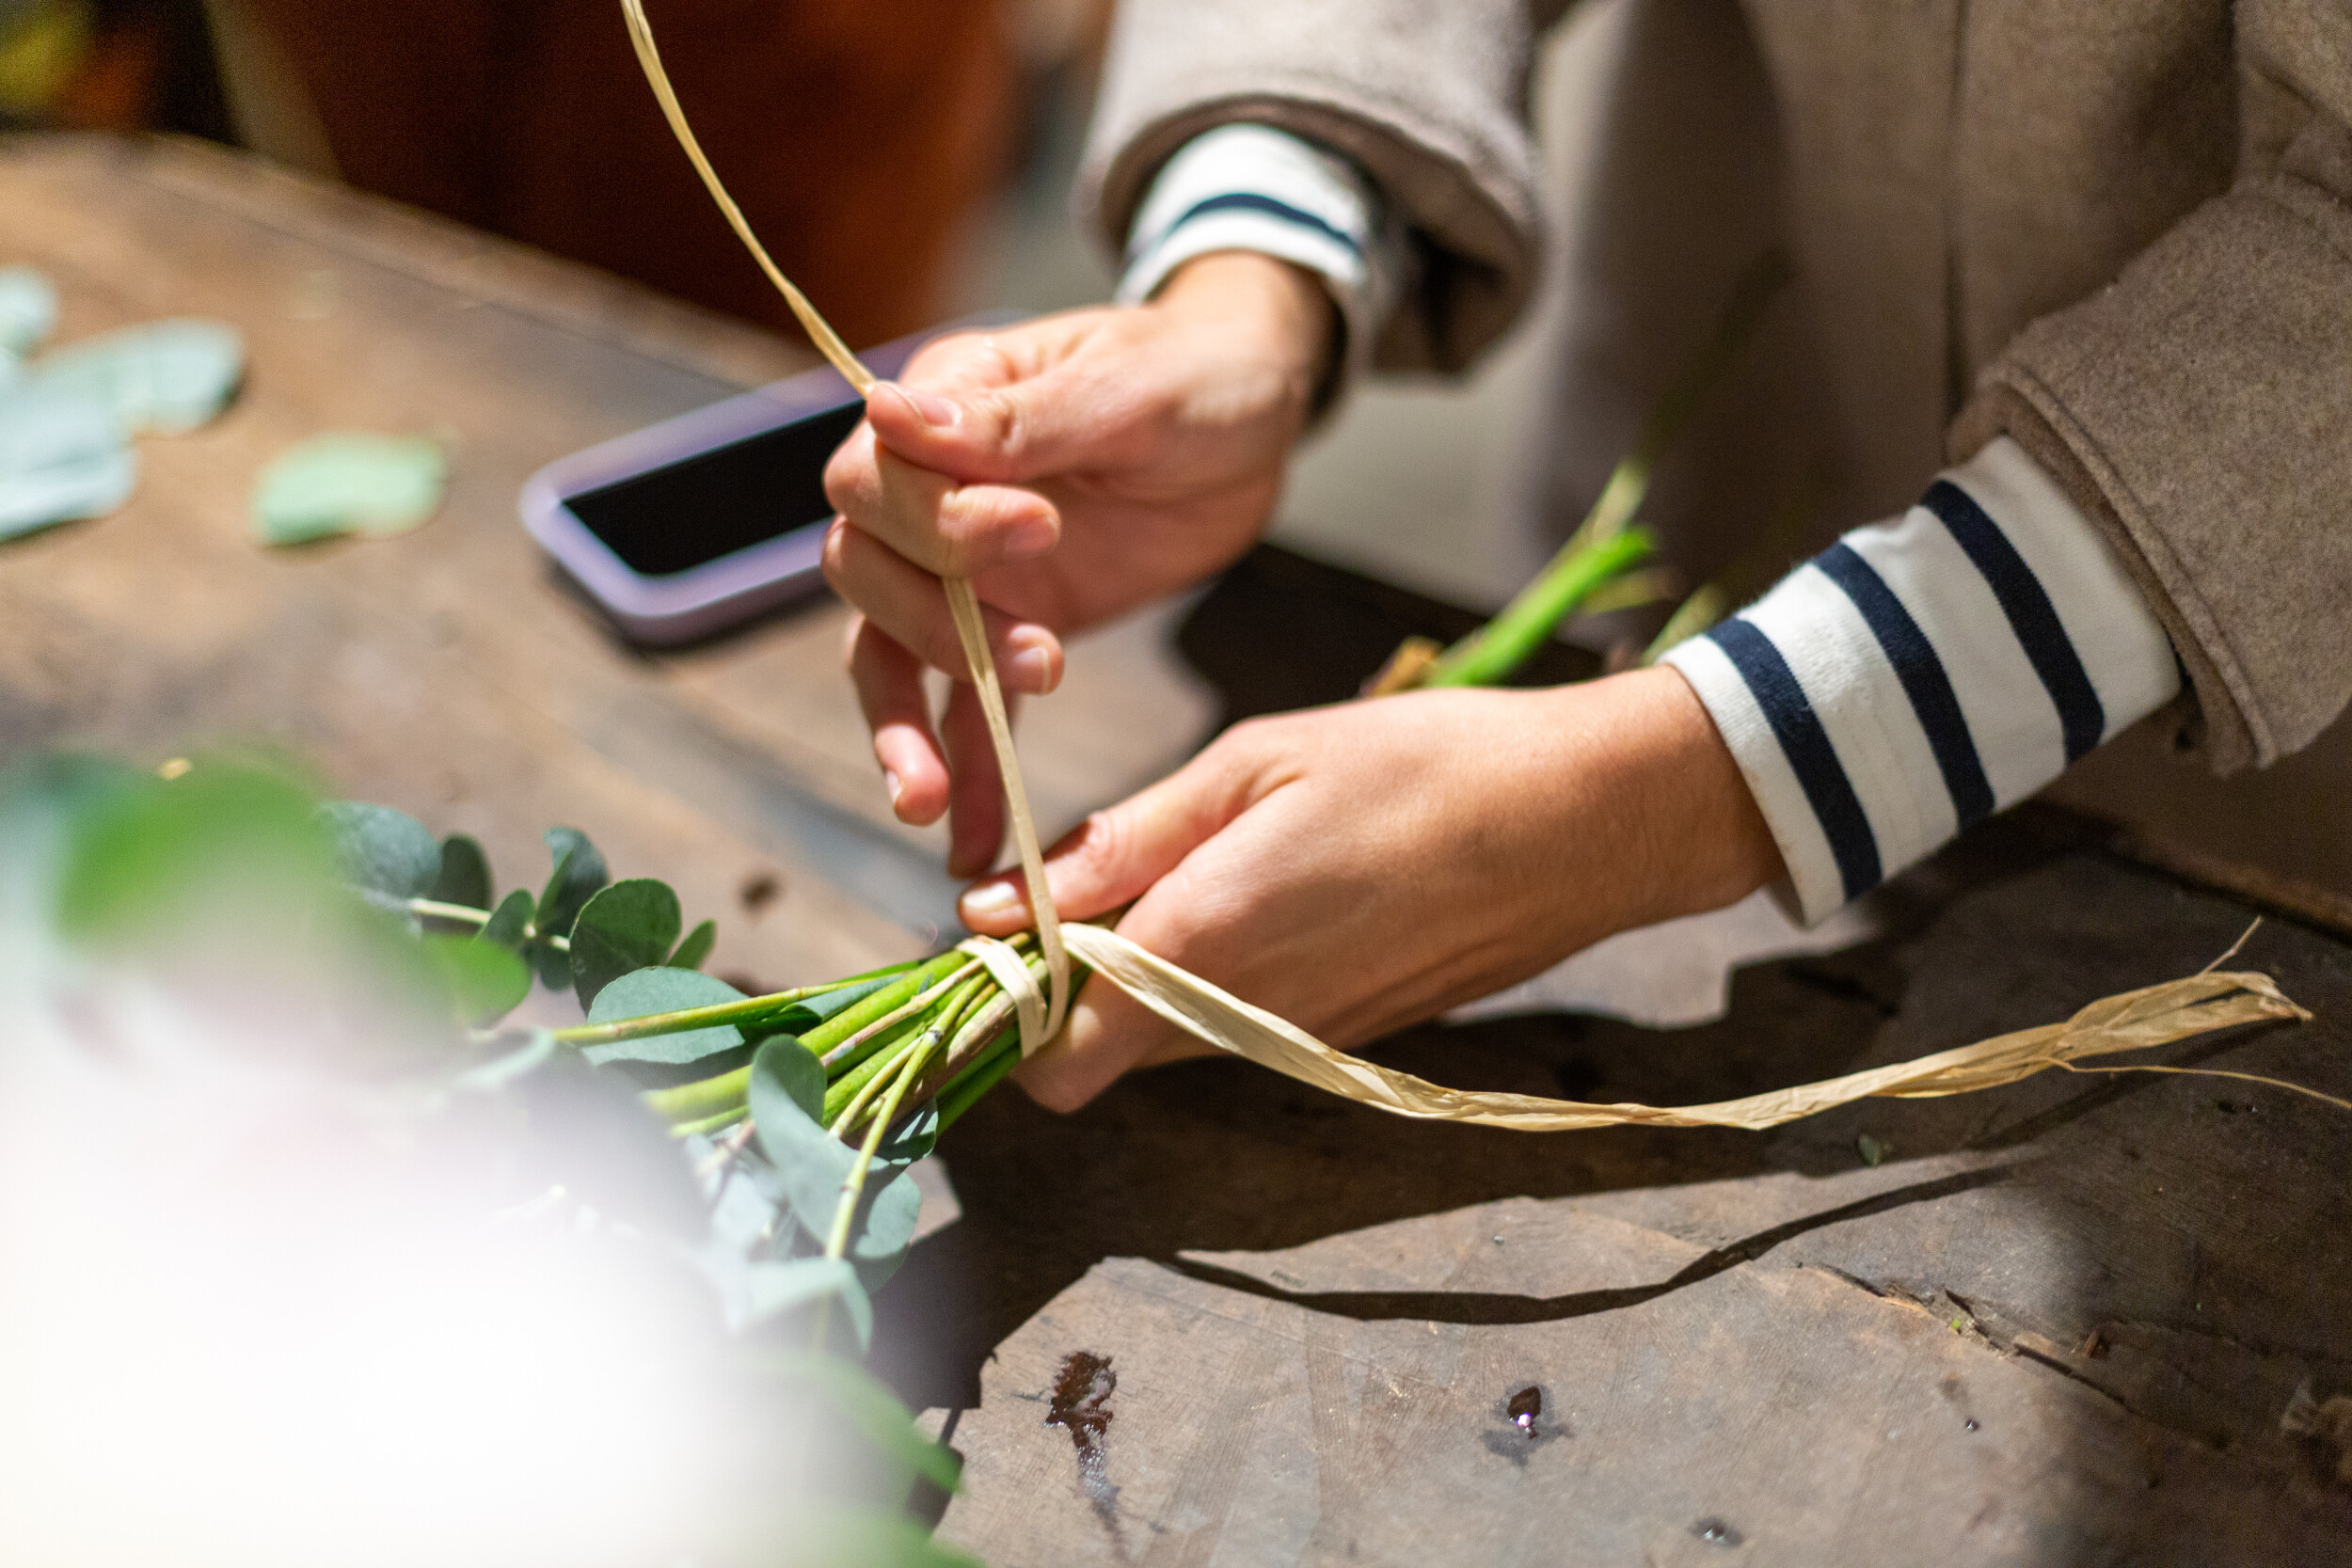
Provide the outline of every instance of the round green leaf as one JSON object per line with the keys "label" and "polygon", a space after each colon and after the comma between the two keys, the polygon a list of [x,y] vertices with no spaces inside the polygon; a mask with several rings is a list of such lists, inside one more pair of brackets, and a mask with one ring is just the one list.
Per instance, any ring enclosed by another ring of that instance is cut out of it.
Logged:
{"label": "round green leaf", "polygon": [[754,1057],[748,1093],[755,1122],[758,1122],[763,1103],[771,1104],[771,1114],[781,1115],[784,1107],[772,1103],[780,1096],[812,1124],[820,1114],[826,1083],[825,1068],[816,1055],[790,1036],[775,1036],[765,1041]]}
{"label": "round green leaf", "polygon": [[420,822],[393,809],[365,802],[341,801],[321,806],[318,815],[333,839],[338,871],[349,884],[389,900],[403,901],[428,895],[440,873],[442,847]]}
{"label": "round green leaf", "polygon": [[485,854],[477,841],[467,835],[453,834],[442,840],[439,871],[428,896],[436,901],[487,911],[491,909],[492,882]]}
{"label": "round green leaf", "polygon": [[877,1291],[892,1277],[905,1259],[919,1217],[920,1191],[912,1178],[902,1173],[883,1180],[881,1170],[869,1173],[867,1188],[854,1220],[849,1253],[866,1291]]}
{"label": "round green leaf", "polygon": [[31,368],[36,386],[89,396],[108,404],[128,432],[179,434],[197,429],[214,419],[230,402],[244,375],[244,341],[235,329],[217,322],[182,319],[141,324],[85,339],[46,355]]}
{"label": "round green leaf", "polygon": [[0,539],[68,521],[109,514],[128,499],[135,484],[139,466],[121,426],[107,407],[92,398],[30,385],[0,386]]}
{"label": "round green leaf", "polygon": [[263,544],[276,546],[300,543],[352,531],[382,536],[405,531],[425,522],[440,505],[446,478],[446,464],[438,445],[426,438],[327,434],[283,452],[262,472],[253,497],[253,515],[257,533]]}
{"label": "round green leaf", "polygon": [[0,270],[0,356],[16,356],[28,353],[44,340],[55,327],[58,303],[54,286],[44,275],[30,267],[13,266]]}
{"label": "round green leaf", "polygon": [[670,967],[698,970],[707,958],[716,942],[716,926],[714,920],[706,919],[691,931],[666,960]]}
{"label": "round green leaf", "polygon": [[505,948],[469,937],[435,934],[423,938],[425,948],[443,982],[461,1019],[475,1025],[486,1024],[513,1010],[530,991],[531,970],[518,956]]}
{"label": "round green leaf", "polygon": [[[652,966],[622,976],[602,988],[589,1012],[590,1022],[600,1023],[711,1006],[742,999],[742,993],[722,980],[691,971]],[[694,1061],[743,1045],[743,1036],[735,1026],[720,1025],[586,1047],[582,1057],[594,1065],[624,1061],[676,1064]]]}
{"label": "round green leaf", "polygon": [[510,892],[494,910],[489,920],[481,929],[478,940],[496,944],[519,954],[524,946],[534,908],[534,901],[531,894],[521,888]]}
{"label": "round green leaf", "polygon": [[[580,909],[610,878],[604,859],[582,832],[571,827],[555,827],[542,834],[554,861],[552,873],[540,896],[533,918],[541,937],[568,936]],[[545,942],[535,950],[534,959],[542,983],[552,990],[570,987],[572,971],[568,954]]]}
{"label": "round green leaf", "polygon": [[651,879],[633,879],[612,883],[595,894],[580,910],[570,931],[570,962],[574,988],[583,1009],[591,1009],[598,993],[614,979],[639,969],[663,965],[677,940],[682,920],[677,896],[667,885]]}
{"label": "round green leaf", "polygon": [[749,1290],[744,1326],[814,1303],[822,1297],[833,1296],[842,1301],[861,1352],[871,1341],[872,1306],[853,1269],[843,1259],[809,1258],[784,1261],[758,1262],[748,1267]]}

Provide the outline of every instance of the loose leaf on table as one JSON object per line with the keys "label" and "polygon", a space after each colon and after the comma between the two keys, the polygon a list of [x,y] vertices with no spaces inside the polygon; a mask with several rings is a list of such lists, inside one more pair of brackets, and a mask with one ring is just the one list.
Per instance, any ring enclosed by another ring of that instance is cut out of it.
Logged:
{"label": "loose leaf on table", "polygon": [[429,439],[355,435],[322,436],[288,451],[264,468],[257,483],[252,502],[254,527],[262,543],[274,546],[297,544],[354,531],[379,536],[403,532],[421,525],[438,509],[446,480],[446,464],[438,446]]}
{"label": "loose leaf on table", "polygon": [[478,939],[520,954],[527,941],[535,904],[532,895],[524,889],[516,889],[510,892],[498,905],[479,934]]}
{"label": "loose leaf on table", "polygon": [[614,980],[636,970],[664,965],[677,940],[682,921],[678,898],[670,887],[653,879],[631,879],[612,883],[596,892],[580,910],[570,930],[570,966],[574,988],[583,1009],[591,1009],[598,993]]}
{"label": "loose leaf on table", "polygon": [[678,945],[666,961],[669,967],[696,970],[707,960],[715,943],[717,931],[715,920],[706,919],[697,926]]}
{"label": "loose leaf on table", "polygon": [[451,996],[459,1016],[469,1023],[480,1025],[504,1016],[528,996],[532,976],[530,968],[517,955],[501,946],[468,936],[430,934],[423,938],[425,948]]}
{"label": "loose leaf on table", "polygon": [[464,834],[452,834],[441,842],[439,871],[427,896],[436,901],[486,911],[491,909],[492,880],[485,854],[477,841]]}
{"label": "loose leaf on table", "polygon": [[41,342],[55,327],[58,301],[53,285],[45,276],[31,267],[15,266],[0,269],[0,355],[13,358],[28,353]]}
{"label": "loose leaf on table", "polygon": [[[553,868],[538,900],[533,918],[540,937],[567,937],[581,908],[610,879],[604,857],[580,830],[558,826],[542,834],[553,858]],[[571,973],[568,956],[544,942],[535,954],[540,978],[551,990],[569,987]]]}
{"label": "loose leaf on table", "polygon": [[127,502],[135,486],[139,465],[119,422],[105,406],[90,398],[22,385],[0,385],[0,540],[72,520],[104,515]]}
{"label": "loose leaf on table", "polygon": [[961,1462],[951,1449],[924,1436],[914,1426],[913,1414],[886,1386],[853,1364],[837,1357],[803,1353],[781,1353],[762,1360],[760,1369],[781,1381],[815,1392],[864,1437],[901,1465],[950,1493],[960,1488]]}
{"label": "loose leaf on table", "polygon": [[30,379],[36,386],[89,396],[109,405],[125,429],[135,434],[183,434],[206,424],[229,404],[244,376],[244,341],[234,328],[216,322],[182,319],[141,324],[85,339],[48,354],[31,367]]}
{"label": "loose leaf on table", "polygon": [[[692,971],[657,966],[637,970],[602,987],[589,1011],[590,1022],[604,1023],[743,1000],[742,993],[722,980]],[[743,1045],[744,1036],[734,1024],[719,1025],[587,1046],[580,1054],[593,1066],[623,1061],[675,1064],[692,1062]]]}
{"label": "loose leaf on table", "polygon": [[346,882],[383,900],[401,902],[427,895],[441,872],[442,848],[432,833],[414,818],[390,808],[364,802],[342,801],[320,806],[318,815],[333,839],[338,871]]}

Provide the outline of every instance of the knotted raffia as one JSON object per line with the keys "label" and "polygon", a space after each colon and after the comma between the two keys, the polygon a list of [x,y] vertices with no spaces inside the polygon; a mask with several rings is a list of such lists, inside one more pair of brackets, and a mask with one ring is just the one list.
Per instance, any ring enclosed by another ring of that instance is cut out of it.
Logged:
{"label": "knotted raffia", "polygon": [[[2235,1024],[2311,1017],[2260,973],[2213,971],[2093,1002],[2064,1022],[1818,1083],[1711,1104],[1661,1109],[1636,1104],[1596,1105],[1521,1095],[1458,1091],[1349,1055],[1099,926],[1060,924],[1049,890],[1008,716],[977,601],[968,580],[945,579],[946,595],[988,724],[1049,977],[1041,1009],[1024,964],[1013,988],[1025,1056],[1052,1039],[1063,1025],[1071,991],[1070,955],[1177,1027],[1204,1042],[1329,1092],[1401,1115],[1534,1132],[1572,1131],[1624,1124],[1763,1129],[1868,1097],[1931,1098],[1991,1088],[2096,1056],[2147,1049]],[[699,147],[662,66],[641,0],[621,0],[640,62],[679,142],[726,217],[826,358],[863,398],[880,384],[770,257]],[[970,949],[986,963],[996,952],[975,943]]]}

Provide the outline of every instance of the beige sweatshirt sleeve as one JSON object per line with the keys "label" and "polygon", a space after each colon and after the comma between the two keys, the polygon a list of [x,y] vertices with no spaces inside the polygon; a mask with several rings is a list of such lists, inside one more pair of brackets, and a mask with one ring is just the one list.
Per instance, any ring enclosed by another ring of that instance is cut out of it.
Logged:
{"label": "beige sweatshirt sleeve", "polygon": [[1161,165],[1191,138],[1216,126],[1245,119],[1290,131],[1355,160],[1395,209],[1409,236],[1411,258],[1403,293],[1372,353],[1377,368],[1460,370],[1514,321],[1534,288],[1540,224],[1534,151],[1525,119],[1533,42],[1561,6],[1519,0],[1121,0],[1078,193],[1082,215],[1116,256],[1125,245],[1136,211]]}
{"label": "beige sweatshirt sleeve", "polygon": [[2027,450],[2108,536],[2161,621],[2191,679],[2199,719],[2185,734],[2220,772],[2266,764],[2311,742],[2352,700],[2352,7],[2317,0],[2249,0],[2236,8],[2243,154],[2233,188],[2196,210],[2131,263],[2112,286],[2028,325],[1989,368],[1951,432],[1955,459],[2007,433]]}

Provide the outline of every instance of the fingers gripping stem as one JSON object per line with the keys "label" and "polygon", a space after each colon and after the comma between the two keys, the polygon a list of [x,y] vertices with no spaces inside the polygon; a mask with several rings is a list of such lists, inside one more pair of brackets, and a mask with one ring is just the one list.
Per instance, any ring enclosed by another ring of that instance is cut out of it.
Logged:
{"label": "fingers gripping stem", "polygon": [[[1045,1038],[1058,1032],[1068,1004],[1069,962],[1020,772],[1005,703],[976,594],[964,578],[943,579],[947,599],[982,705],[1005,787],[1014,837],[1026,879],[1049,980]],[[721,210],[828,361],[846,378],[862,398],[880,384],[771,258],[701,149],[664,70],[642,0],[620,0],[637,56],[674,133]]]}

